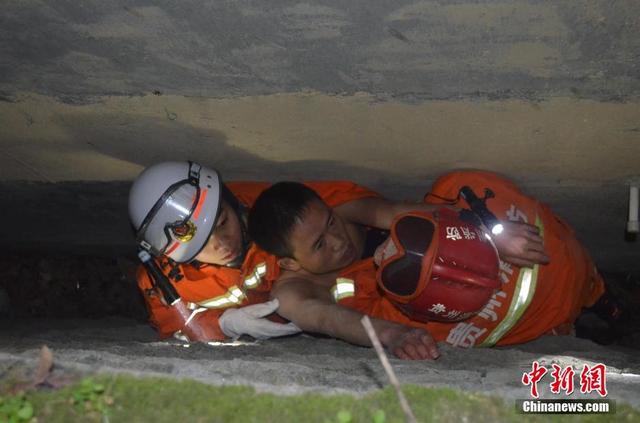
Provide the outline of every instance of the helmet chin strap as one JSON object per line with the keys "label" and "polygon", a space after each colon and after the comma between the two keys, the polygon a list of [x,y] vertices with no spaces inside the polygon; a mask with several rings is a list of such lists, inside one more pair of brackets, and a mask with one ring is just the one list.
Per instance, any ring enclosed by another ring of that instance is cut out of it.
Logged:
{"label": "helmet chin strap", "polygon": [[240,268],[245,258],[251,243],[248,232],[247,225],[248,211],[246,207],[240,203],[232,192],[223,184],[222,194],[222,198],[228,202],[236,214],[240,224],[242,240],[241,241],[241,252],[235,259],[225,265],[227,267],[236,268]]}
{"label": "helmet chin strap", "polygon": [[249,248],[250,242],[248,239],[248,236],[244,227],[246,225],[242,224],[242,237],[241,252],[234,260],[230,262],[225,265],[227,267],[236,268],[240,268],[245,258]]}

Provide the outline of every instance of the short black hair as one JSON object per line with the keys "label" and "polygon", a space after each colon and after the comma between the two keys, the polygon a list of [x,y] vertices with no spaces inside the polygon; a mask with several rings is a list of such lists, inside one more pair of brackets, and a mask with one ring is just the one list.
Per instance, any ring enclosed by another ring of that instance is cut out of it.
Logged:
{"label": "short black hair", "polygon": [[259,195],[249,213],[248,225],[250,237],[262,250],[279,257],[293,257],[293,252],[289,241],[289,237],[296,222],[300,221],[310,202],[314,200],[322,201],[319,195],[312,189],[300,183],[287,181],[274,184]]}

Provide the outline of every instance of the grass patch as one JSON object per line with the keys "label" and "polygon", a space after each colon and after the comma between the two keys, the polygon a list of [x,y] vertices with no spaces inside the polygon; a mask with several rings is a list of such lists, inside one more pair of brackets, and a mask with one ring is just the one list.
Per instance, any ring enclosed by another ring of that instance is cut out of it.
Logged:
{"label": "grass patch", "polygon": [[[347,395],[334,395],[306,394],[298,396],[280,396],[256,393],[251,387],[216,387],[193,381],[152,378],[138,378],[123,375],[115,376],[102,375],[86,379],[60,390],[35,391],[0,397],[0,421],[65,423],[72,422],[168,422],[175,423],[198,422],[270,422],[285,423],[289,422],[376,423],[403,422],[404,418],[394,392],[390,387],[360,398]],[[616,404],[616,413],[605,415],[575,415],[571,416],[525,415],[516,413],[514,401],[460,392],[449,389],[432,389],[408,385],[403,389],[419,422],[465,422],[578,421],[590,422],[601,421],[640,421],[640,413],[626,404]],[[23,420],[17,417],[18,410],[23,410],[21,415],[29,417]]]}

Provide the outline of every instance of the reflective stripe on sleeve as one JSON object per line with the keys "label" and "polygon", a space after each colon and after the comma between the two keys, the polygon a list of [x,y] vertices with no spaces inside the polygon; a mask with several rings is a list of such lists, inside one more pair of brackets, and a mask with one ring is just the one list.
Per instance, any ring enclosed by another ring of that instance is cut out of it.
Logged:
{"label": "reflective stripe on sleeve", "polygon": [[240,304],[241,302],[246,296],[241,289],[234,285],[230,288],[226,294],[196,303],[203,307],[211,309],[222,308]]}
{"label": "reflective stripe on sleeve", "polygon": [[342,278],[336,278],[336,285],[331,289],[331,293],[333,296],[336,302],[348,297],[351,297],[355,295],[355,284],[352,279]]}
{"label": "reflective stripe on sleeve", "polygon": [[207,310],[208,309],[204,307],[200,307],[192,311],[192,312],[186,321],[185,320],[184,326],[187,326],[196,315]]}
{"label": "reflective stripe on sleeve", "polygon": [[[511,303],[509,309],[504,317],[497,327],[491,332],[479,346],[484,347],[489,347],[493,346],[511,329],[512,329],[522,316],[530,304],[535,293],[539,269],[539,265],[536,264],[532,269],[528,268],[521,268],[519,274]],[[534,224],[540,229],[540,236],[544,237],[544,224],[538,215]]]}
{"label": "reflective stripe on sleeve", "polygon": [[267,274],[267,266],[264,261],[256,266],[251,275],[244,279],[243,286],[250,289],[257,287],[260,283],[262,281],[262,277]]}

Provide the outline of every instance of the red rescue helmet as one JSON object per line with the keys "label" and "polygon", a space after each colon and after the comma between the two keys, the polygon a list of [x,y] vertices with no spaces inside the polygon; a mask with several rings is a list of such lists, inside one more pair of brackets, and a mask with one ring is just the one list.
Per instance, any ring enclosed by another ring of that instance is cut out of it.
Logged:
{"label": "red rescue helmet", "polygon": [[378,251],[379,267],[377,273],[378,284],[392,302],[404,313],[413,320],[424,321],[456,322],[466,319],[482,310],[496,290],[500,288],[498,253],[487,233],[478,227],[462,220],[456,211],[445,207],[433,212],[408,212],[395,217],[391,227],[391,235]]}

